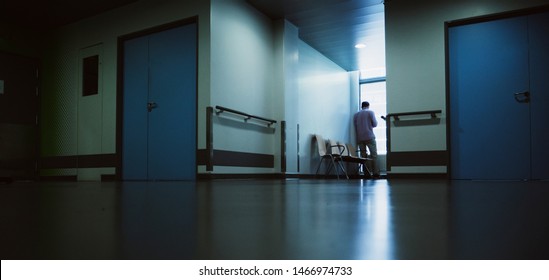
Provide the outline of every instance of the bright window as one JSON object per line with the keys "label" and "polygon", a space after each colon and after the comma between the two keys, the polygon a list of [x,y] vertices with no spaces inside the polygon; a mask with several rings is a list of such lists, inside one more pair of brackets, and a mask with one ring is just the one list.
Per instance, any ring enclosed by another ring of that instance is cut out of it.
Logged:
{"label": "bright window", "polygon": [[368,101],[370,104],[370,108],[375,114],[379,125],[374,130],[376,138],[378,153],[384,155],[387,153],[386,144],[387,140],[386,133],[386,122],[380,116],[387,116],[386,107],[387,109],[386,98],[386,84],[385,77],[376,78],[361,80],[360,89],[360,99],[359,106],[364,101]]}

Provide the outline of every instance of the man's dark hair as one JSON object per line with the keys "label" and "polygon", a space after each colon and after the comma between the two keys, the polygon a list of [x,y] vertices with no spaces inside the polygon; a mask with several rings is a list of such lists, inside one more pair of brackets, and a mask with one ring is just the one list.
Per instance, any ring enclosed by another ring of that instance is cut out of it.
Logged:
{"label": "man's dark hair", "polygon": [[363,101],[362,104],[362,108],[365,108],[370,106],[369,102],[365,101]]}

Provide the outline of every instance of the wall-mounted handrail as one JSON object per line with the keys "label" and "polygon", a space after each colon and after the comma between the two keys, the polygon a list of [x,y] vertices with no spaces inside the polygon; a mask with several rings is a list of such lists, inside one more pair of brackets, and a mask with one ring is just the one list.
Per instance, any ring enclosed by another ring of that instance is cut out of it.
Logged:
{"label": "wall-mounted handrail", "polygon": [[442,113],[442,110],[430,110],[428,111],[423,111],[409,112],[395,113],[387,114],[387,116],[383,117],[384,116],[380,117],[383,118],[385,120],[390,119],[392,116],[395,120],[399,121],[401,116],[421,115],[430,115],[432,119],[437,117],[436,114],[438,114]]}
{"label": "wall-mounted handrail", "polygon": [[[241,151],[235,151],[214,149],[214,114],[219,114],[223,112],[231,113],[241,115],[248,119],[253,118],[263,121],[268,122],[269,126],[277,121],[251,115],[235,110],[220,106],[213,107],[209,106],[206,109],[206,149],[198,150],[199,160],[199,165],[206,165],[206,171],[213,171],[215,165],[223,166],[250,167],[275,168],[275,155]],[[281,168],[282,172],[286,172],[286,164],[285,147],[284,143],[286,142],[285,121],[281,121],[280,129],[281,141]],[[272,132],[274,129],[269,128],[262,130]]]}
{"label": "wall-mounted handrail", "polygon": [[216,114],[218,115],[224,112],[228,112],[234,114],[240,115],[245,117],[245,121],[249,120],[250,119],[256,119],[262,121],[267,122],[269,127],[273,124],[277,123],[277,121],[275,120],[270,119],[253,115],[239,111],[221,106],[215,106],[216,110],[217,108]]}
{"label": "wall-mounted handrail", "polygon": [[[393,165],[393,153],[391,150],[391,128],[390,119],[392,118],[396,121],[400,121],[400,117],[405,116],[428,115],[430,115],[431,119],[436,119],[438,114],[442,113],[442,110],[430,110],[426,111],[405,112],[397,113],[393,113],[385,115],[380,117],[386,121],[387,121],[386,129],[387,145],[387,170],[391,170],[391,166]],[[438,161],[445,161],[444,157],[441,158],[443,159]]]}

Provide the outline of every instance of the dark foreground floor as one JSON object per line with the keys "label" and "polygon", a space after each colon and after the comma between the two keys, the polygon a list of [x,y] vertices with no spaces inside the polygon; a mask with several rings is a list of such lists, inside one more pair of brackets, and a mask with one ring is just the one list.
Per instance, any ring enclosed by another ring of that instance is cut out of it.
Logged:
{"label": "dark foreground floor", "polygon": [[350,180],[221,180],[204,182],[60,183],[16,183],[0,185],[1,218],[0,239],[1,259],[549,259],[549,182],[485,182],[430,180],[380,180],[372,181]]}

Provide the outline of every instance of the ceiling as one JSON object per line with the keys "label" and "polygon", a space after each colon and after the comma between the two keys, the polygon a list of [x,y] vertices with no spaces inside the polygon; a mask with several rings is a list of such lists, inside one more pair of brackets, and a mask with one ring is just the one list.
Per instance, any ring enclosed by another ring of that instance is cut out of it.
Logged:
{"label": "ceiling", "polygon": [[[370,69],[384,67],[385,53],[384,36],[384,7],[383,0],[246,0],[254,7],[273,19],[285,18],[298,27],[301,39],[343,68],[348,71]],[[354,46],[360,43],[365,44],[364,48],[358,49]]]}
{"label": "ceiling", "polygon": [[[348,71],[379,67],[384,64],[384,9],[383,0],[245,0],[251,5],[272,19],[285,18],[298,27],[300,38],[344,69]],[[85,1],[63,0],[54,0],[18,1],[6,0],[0,2],[0,23],[5,23],[26,28],[40,32],[63,25],[138,1],[139,0],[91,0]],[[354,48],[357,43],[362,43],[366,46],[361,49]]]}

